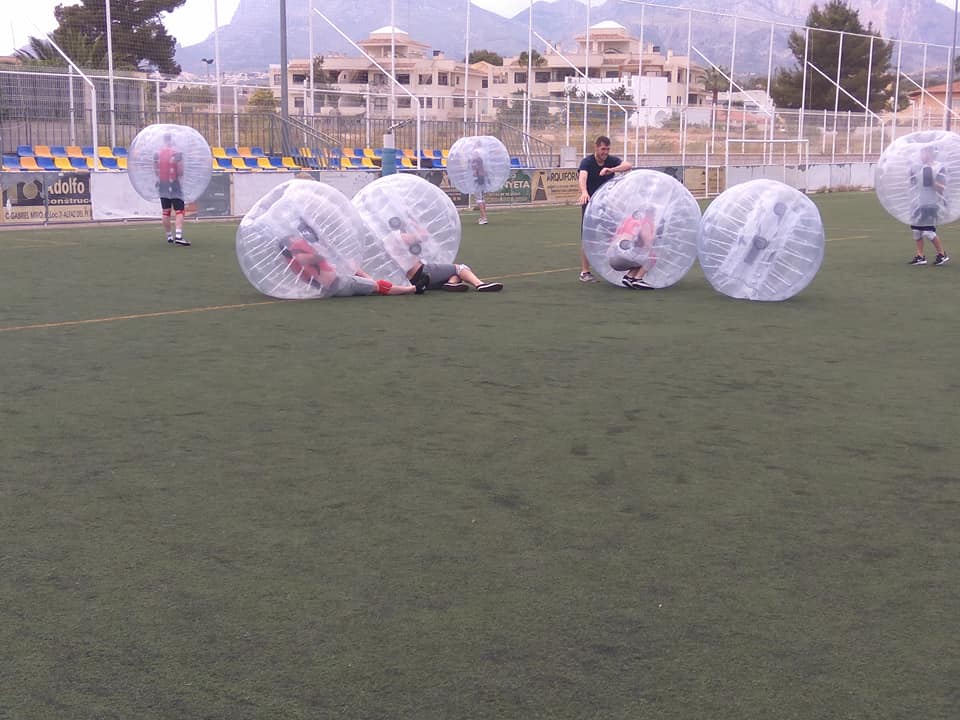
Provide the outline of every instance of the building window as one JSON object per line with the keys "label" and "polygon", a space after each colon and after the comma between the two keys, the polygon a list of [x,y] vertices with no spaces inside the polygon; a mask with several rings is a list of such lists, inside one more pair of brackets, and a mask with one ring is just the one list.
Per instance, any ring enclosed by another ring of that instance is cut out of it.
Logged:
{"label": "building window", "polygon": [[535,74],[535,83],[549,83],[551,80],[551,73],[548,71],[536,71]]}
{"label": "building window", "polygon": [[620,77],[619,71],[613,70],[607,70],[605,76],[606,78],[611,79],[616,79]]}
{"label": "building window", "polygon": [[280,83],[280,77],[279,73],[273,75],[273,81],[274,85],[279,85]]}
{"label": "building window", "polygon": [[523,72],[514,72],[514,84],[525,84],[527,81],[527,73]]}
{"label": "building window", "polygon": [[671,98],[670,96],[666,96],[666,103],[668,106],[671,105]]}
{"label": "building window", "polygon": [[369,82],[368,73],[367,71],[358,71],[354,77],[354,83],[361,84],[366,84]]}
{"label": "building window", "polygon": [[402,97],[397,97],[397,108],[404,108],[409,109],[411,106],[411,98],[406,96]]}
{"label": "building window", "polygon": [[507,100],[500,98],[493,98],[493,107],[498,108],[507,107]]}
{"label": "building window", "polygon": [[486,90],[489,86],[488,78],[482,78],[481,83],[481,87]]}
{"label": "building window", "polygon": [[697,105],[703,103],[698,101],[698,96],[694,94],[690,94],[688,97],[687,104],[690,105]]}
{"label": "building window", "polygon": [[307,78],[305,74],[295,73],[292,78],[292,82],[295,84],[304,84]]}
{"label": "building window", "polygon": [[437,84],[440,85],[445,86],[449,85],[449,74],[445,72],[439,72],[437,75]]}
{"label": "building window", "polygon": [[464,101],[463,97],[454,97],[453,102],[453,108],[464,108]]}
{"label": "building window", "polygon": [[304,97],[294,97],[294,108],[299,110],[303,110],[304,106]]}
{"label": "building window", "polygon": [[425,106],[428,110],[433,108],[433,97],[429,96],[425,98]]}
{"label": "building window", "polygon": [[397,74],[397,82],[401,85],[410,85],[410,73],[405,73],[403,74]]}
{"label": "building window", "polygon": [[433,78],[432,74],[419,74],[418,81],[420,85],[433,85]]}
{"label": "building window", "polygon": [[373,109],[377,112],[384,113],[388,110],[388,105],[387,98],[379,97],[373,98]]}
{"label": "building window", "polygon": [[443,97],[438,97],[437,100],[437,108],[443,110],[441,109],[445,109],[445,98]]}

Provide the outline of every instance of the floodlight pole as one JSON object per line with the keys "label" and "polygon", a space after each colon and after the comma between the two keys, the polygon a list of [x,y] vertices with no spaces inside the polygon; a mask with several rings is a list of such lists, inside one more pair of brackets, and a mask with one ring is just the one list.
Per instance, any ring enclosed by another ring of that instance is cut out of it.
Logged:
{"label": "floodlight pole", "polygon": [[947,115],[945,121],[945,130],[950,131],[953,111],[953,96],[954,66],[956,55],[957,22],[958,12],[958,0],[955,0],[954,20],[950,59],[948,64],[946,102],[947,108]]}
{"label": "floodlight pole", "polygon": [[116,142],[115,99],[114,88],[114,67],[112,37],[112,21],[110,4],[111,0],[105,0],[105,15],[107,39],[109,94],[109,104],[111,135],[111,147],[116,147]]}
{"label": "floodlight pole", "polygon": [[290,151],[288,144],[288,123],[289,119],[288,102],[288,80],[287,75],[288,67],[287,63],[286,6],[286,0],[279,0],[280,20],[280,63],[281,85],[281,97],[282,141],[285,153]]}

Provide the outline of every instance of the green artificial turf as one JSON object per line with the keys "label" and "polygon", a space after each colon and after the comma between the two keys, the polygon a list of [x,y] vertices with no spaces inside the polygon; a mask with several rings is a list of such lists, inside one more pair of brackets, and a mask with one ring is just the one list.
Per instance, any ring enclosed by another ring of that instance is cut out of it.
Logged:
{"label": "green artificial turf", "polygon": [[[650,293],[576,282],[578,208],[493,212],[488,227],[465,214],[461,257],[483,277],[503,278],[505,292],[278,302],[259,295],[238,271],[231,224],[190,224],[191,248],[169,247],[156,225],[0,232],[0,458],[0,718],[675,718],[679,719],[956,718],[960,704],[957,618],[960,611],[960,479],[957,429],[959,265],[907,267],[913,248],[907,229],[888,218],[870,193],[817,196],[829,239],[821,272],[804,292],[781,304],[734,301],[711,290],[697,266],[675,287]],[[960,254],[948,225],[943,240]]]}

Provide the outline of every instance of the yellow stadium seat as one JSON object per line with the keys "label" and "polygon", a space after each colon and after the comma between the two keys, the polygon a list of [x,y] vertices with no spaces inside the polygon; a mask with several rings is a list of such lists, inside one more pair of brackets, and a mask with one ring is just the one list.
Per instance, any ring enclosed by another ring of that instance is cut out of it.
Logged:
{"label": "yellow stadium seat", "polygon": [[374,159],[378,158],[374,149],[368,147],[363,149],[363,153],[364,157]]}
{"label": "yellow stadium seat", "polygon": [[66,146],[67,157],[83,157],[82,147],[77,146]]}
{"label": "yellow stadium seat", "polygon": [[43,169],[38,166],[35,157],[28,156],[26,157],[20,157],[19,160],[20,165],[20,169],[24,170],[39,171]]}
{"label": "yellow stadium seat", "polygon": [[282,163],[283,167],[294,169],[300,169],[300,166],[294,161],[292,157],[288,156],[284,156],[282,159]]}
{"label": "yellow stadium seat", "polygon": [[234,157],[232,160],[232,166],[234,170],[246,170],[248,169],[242,158]]}
{"label": "yellow stadium seat", "polygon": [[55,166],[59,169],[73,172],[74,168],[70,162],[69,158],[65,157],[55,157],[54,162]]}
{"label": "yellow stadium seat", "polygon": [[411,149],[403,149],[403,156],[412,160],[416,160],[416,153]]}
{"label": "yellow stadium seat", "polygon": [[117,158],[117,162],[118,166],[121,170],[128,170],[127,157],[121,157]]}
{"label": "yellow stadium seat", "polygon": [[104,146],[99,146],[97,150],[97,155],[102,158],[105,157],[110,158],[114,157],[113,151],[110,147]]}
{"label": "yellow stadium seat", "polygon": [[37,157],[52,157],[52,154],[49,145],[34,145],[33,148],[34,155]]}
{"label": "yellow stadium seat", "polygon": [[369,168],[376,168],[377,166],[372,158],[368,157],[361,158],[361,163],[362,167]]}
{"label": "yellow stadium seat", "polygon": [[225,151],[223,147],[217,146],[211,147],[212,154],[214,158],[226,158],[227,156]]}
{"label": "yellow stadium seat", "polygon": [[304,157],[310,158],[314,156],[310,148],[308,147],[300,147],[299,150],[299,154]]}
{"label": "yellow stadium seat", "polygon": [[444,159],[447,159],[449,155],[449,149],[441,149],[441,154]]}
{"label": "yellow stadium seat", "polygon": [[409,168],[417,168],[416,163],[409,157],[405,156],[401,158],[401,163],[402,167]]}
{"label": "yellow stadium seat", "polygon": [[257,163],[258,167],[267,170],[273,170],[275,169],[267,157],[257,157]]}

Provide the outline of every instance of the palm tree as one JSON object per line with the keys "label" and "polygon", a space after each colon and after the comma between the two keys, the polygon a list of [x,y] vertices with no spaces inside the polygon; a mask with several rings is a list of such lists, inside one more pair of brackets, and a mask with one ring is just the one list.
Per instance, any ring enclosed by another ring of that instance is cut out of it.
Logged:
{"label": "palm tree", "polygon": [[[537,50],[532,50],[532,65],[535,67],[541,67],[546,65],[547,61],[545,57],[540,54]],[[523,67],[528,66],[528,55],[526,51],[522,51],[518,57],[518,64]]]}
{"label": "palm tree", "polygon": [[703,80],[703,89],[712,93],[712,103],[715,107],[717,103],[718,93],[721,91],[727,91],[731,89],[731,84],[728,80],[729,74],[729,70],[723,66],[711,67],[706,70]]}
{"label": "palm tree", "polygon": [[29,47],[16,51],[14,55],[28,65],[36,65],[52,67],[65,67],[68,63],[56,49],[51,41],[55,41],[68,57],[80,68],[102,69],[107,66],[107,55],[105,39],[102,35],[91,40],[78,31],[70,30],[62,32],[58,30],[47,35],[47,39],[29,36]]}

